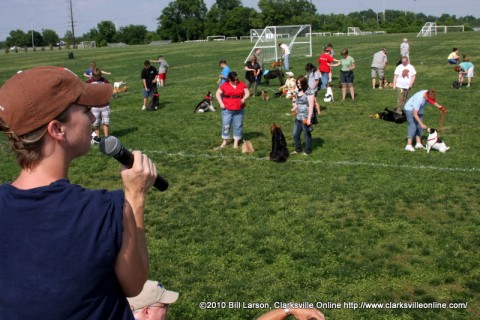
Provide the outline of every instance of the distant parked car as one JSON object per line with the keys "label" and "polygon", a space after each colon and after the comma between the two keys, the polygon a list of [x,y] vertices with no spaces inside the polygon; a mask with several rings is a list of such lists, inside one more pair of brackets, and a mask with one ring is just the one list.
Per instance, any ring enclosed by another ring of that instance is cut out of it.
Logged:
{"label": "distant parked car", "polygon": [[64,46],[67,44],[63,41],[60,41],[55,44],[56,47]]}
{"label": "distant parked car", "polygon": [[14,51],[15,50],[19,50],[23,48],[20,47],[14,46],[12,47],[8,50]]}

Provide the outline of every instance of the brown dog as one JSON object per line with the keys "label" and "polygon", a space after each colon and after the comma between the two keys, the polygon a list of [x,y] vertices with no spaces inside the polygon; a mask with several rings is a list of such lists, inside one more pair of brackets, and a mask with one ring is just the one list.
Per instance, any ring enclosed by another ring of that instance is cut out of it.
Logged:
{"label": "brown dog", "polygon": [[263,100],[268,101],[270,98],[267,92],[263,90],[261,92],[261,96]]}
{"label": "brown dog", "polygon": [[255,151],[252,144],[249,140],[243,140],[242,149],[242,153],[253,153]]}
{"label": "brown dog", "polygon": [[281,60],[276,61],[272,62],[272,69],[278,68],[282,68],[283,64],[283,61]]}

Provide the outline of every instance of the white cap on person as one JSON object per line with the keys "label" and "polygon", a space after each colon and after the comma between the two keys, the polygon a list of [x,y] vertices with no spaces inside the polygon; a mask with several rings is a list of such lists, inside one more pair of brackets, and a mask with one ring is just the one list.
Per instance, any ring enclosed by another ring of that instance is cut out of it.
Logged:
{"label": "white cap on person", "polygon": [[155,303],[160,303],[169,304],[173,303],[178,299],[179,293],[177,292],[167,290],[157,281],[147,280],[140,294],[134,297],[127,298],[129,303],[132,310],[137,310],[142,309],[151,305]]}

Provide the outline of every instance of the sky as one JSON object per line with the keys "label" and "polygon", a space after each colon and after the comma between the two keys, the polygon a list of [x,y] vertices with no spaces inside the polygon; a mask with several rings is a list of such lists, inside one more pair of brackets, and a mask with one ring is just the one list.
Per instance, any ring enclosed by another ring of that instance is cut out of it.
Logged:
{"label": "sky", "polygon": [[[107,20],[116,24],[117,28],[130,25],[145,25],[149,31],[155,31],[157,27],[157,19],[161,14],[162,10],[172,1],[168,0],[51,0],[1,0],[0,5],[0,41],[5,40],[11,31],[19,29],[27,32],[33,29],[39,32],[43,29],[52,29],[62,38],[67,30],[71,30],[70,1],[72,2],[75,31],[75,35],[81,35],[96,27],[99,22]],[[428,15],[439,16],[445,13],[459,17],[470,15],[480,19],[480,0],[343,0],[339,2],[328,0],[310,0],[316,5],[318,14],[342,13],[347,14],[352,12],[372,9],[377,12],[382,12],[384,8],[388,10],[405,10]],[[242,0],[243,6],[257,9],[258,0]],[[209,9],[216,0],[204,0]]]}

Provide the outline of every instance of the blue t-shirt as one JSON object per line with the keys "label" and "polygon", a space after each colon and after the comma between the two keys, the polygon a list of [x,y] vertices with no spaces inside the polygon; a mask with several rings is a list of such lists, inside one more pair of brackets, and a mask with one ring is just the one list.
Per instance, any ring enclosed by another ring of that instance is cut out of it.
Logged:
{"label": "blue t-shirt", "polygon": [[427,91],[428,90],[422,90],[413,95],[406,103],[403,110],[413,112],[414,109],[418,111],[418,114],[423,115],[424,113],[425,107],[428,103],[428,100],[425,99],[424,96]]}
{"label": "blue t-shirt", "polygon": [[463,71],[464,69],[465,73],[467,71],[472,67],[473,67],[473,63],[469,62],[463,62],[459,64],[459,65]]}
{"label": "blue t-shirt", "polygon": [[122,191],[90,190],[71,184],[64,178],[47,186],[26,190],[17,189],[10,184],[0,185],[0,285],[2,292],[0,296],[0,319],[7,319],[130,319],[134,319],[126,299],[117,280],[114,269],[116,258],[122,243],[124,195]]}
{"label": "blue t-shirt", "polygon": [[230,72],[230,68],[227,66],[226,66],[222,69],[221,74],[222,77],[219,84],[219,87],[224,83],[227,81],[227,77]]}

